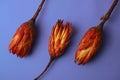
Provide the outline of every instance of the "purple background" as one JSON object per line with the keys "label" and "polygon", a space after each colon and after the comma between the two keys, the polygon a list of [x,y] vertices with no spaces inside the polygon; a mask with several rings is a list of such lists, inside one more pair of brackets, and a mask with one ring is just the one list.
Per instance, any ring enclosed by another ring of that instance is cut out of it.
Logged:
{"label": "purple background", "polygon": [[84,65],[82,65],[78,66],[78,65],[74,63],[74,58],[77,46],[78,46],[80,40],[87,29],[100,23],[100,17],[102,17],[107,11],[111,4],[112,4],[113,0],[46,0],[45,4],[43,8],[36,21],[36,26],[37,32],[36,39],[33,46],[31,51],[28,56],[21,59],[9,53],[8,48],[9,43],[20,24],[28,20],[32,17],[38,6],[41,1],[42,0],[0,0],[0,51],[0,80],[32,80],[44,69],[47,64],[49,60],[48,45],[48,40],[53,26],[59,18],[60,19],[64,19],[64,23],[68,21],[72,23],[74,29],[74,33],[71,38],[71,43],[67,49],[65,50],[64,55],[55,60],[48,70],[41,78],[41,80],[120,80],[120,26],[120,4],[119,2],[108,22],[105,24],[104,29],[103,43],[100,49],[90,62]]}

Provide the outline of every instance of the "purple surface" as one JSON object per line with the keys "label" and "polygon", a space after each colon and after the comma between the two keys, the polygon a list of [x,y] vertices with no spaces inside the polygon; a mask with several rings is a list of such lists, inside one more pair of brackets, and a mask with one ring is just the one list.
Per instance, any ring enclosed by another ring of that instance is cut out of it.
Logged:
{"label": "purple surface", "polygon": [[105,24],[104,29],[103,43],[100,50],[97,53],[90,62],[84,65],[82,65],[78,66],[78,65],[74,63],[74,58],[77,46],[84,33],[85,33],[87,29],[98,24],[100,21],[100,17],[102,17],[107,11],[111,4],[112,4],[113,0],[46,0],[45,4],[43,8],[36,21],[36,26],[37,32],[36,39],[33,46],[29,56],[22,58],[23,59],[16,57],[16,56],[9,53],[8,48],[9,43],[20,24],[30,19],[36,10],[41,0],[0,0],[0,51],[0,80],[32,80],[44,69],[47,64],[49,60],[48,45],[48,39],[50,35],[52,27],[56,23],[57,19],[64,19],[65,22],[69,21],[73,24],[74,32],[71,39],[71,43],[67,49],[65,50],[64,55],[55,60],[47,72],[42,76],[40,80],[120,80],[120,43],[119,45],[120,37],[120,11],[119,6],[120,8],[120,2],[119,2],[112,15],[108,22]]}

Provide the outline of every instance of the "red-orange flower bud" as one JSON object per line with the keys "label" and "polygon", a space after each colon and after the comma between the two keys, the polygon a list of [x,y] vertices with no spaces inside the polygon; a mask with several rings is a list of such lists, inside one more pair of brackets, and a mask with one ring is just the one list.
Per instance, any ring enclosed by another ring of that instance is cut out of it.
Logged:
{"label": "red-orange flower bud", "polygon": [[35,33],[34,31],[33,24],[30,22],[25,22],[27,23],[23,23],[17,30],[14,36],[13,37],[11,42],[9,46],[9,51],[14,54],[15,54],[20,57],[23,57],[28,54],[29,51],[33,42]]}
{"label": "red-orange flower bud", "polygon": [[49,53],[51,57],[56,57],[60,56],[69,43],[70,42],[69,39],[73,31],[73,30],[70,23],[67,23],[64,25],[62,20],[58,20],[55,26],[53,27],[50,38],[49,39],[49,43],[48,47]]}
{"label": "red-orange flower bud", "polygon": [[109,18],[113,10],[117,4],[119,0],[114,0],[114,1],[107,13],[101,18],[101,22],[100,23],[97,27],[93,27],[88,30],[83,37],[80,43],[79,44],[78,48],[76,52],[75,58],[75,62],[77,62],[79,64],[83,64],[87,63],[98,50],[100,46],[102,38],[102,35],[103,27],[105,23]]}
{"label": "red-orange flower bud", "polygon": [[47,70],[55,58],[60,57],[58,56],[62,55],[63,52],[68,45],[70,41],[69,39],[72,34],[73,30],[70,23],[66,23],[64,26],[63,21],[64,20],[59,20],[55,23],[57,24],[52,28],[52,30],[51,34],[49,38],[48,50],[50,55],[50,59],[48,64],[44,70],[42,70],[44,71],[40,73],[34,80],[38,80]]}
{"label": "red-orange flower bud", "polygon": [[101,29],[100,29],[97,27],[93,27],[91,28],[86,32],[81,41],[79,44],[78,48],[76,52],[75,58],[75,62],[77,62],[79,64],[84,64],[88,62],[97,51],[99,49],[101,42],[102,38],[102,34]]}
{"label": "red-orange flower bud", "polygon": [[9,51],[14,54],[15,54],[20,57],[22,58],[23,57],[27,55],[30,49],[34,39],[35,34],[34,27],[35,21],[39,13],[40,12],[45,1],[46,0],[42,0],[39,6],[38,7],[37,11],[35,13],[32,18],[28,21],[22,24],[18,29],[14,35],[10,44],[9,45]]}

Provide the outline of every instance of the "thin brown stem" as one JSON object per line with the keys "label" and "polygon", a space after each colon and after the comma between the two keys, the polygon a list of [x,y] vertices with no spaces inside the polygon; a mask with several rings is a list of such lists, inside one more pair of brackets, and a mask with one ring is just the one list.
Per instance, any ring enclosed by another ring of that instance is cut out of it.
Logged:
{"label": "thin brown stem", "polygon": [[111,6],[107,13],[102,17],[101,16],[101,21],[100,25],[102,26],[99,27],[103,28],[104,23],[108,20],[110,16],[113,11],[119,0],[114,0],[114,1]]}
{"label": "thin brown stem", "polygon": [[29,20],[35,21],[35,20],[37,17],[42,8],[43,4],[44,4],[45,0],[42,0],[42,1],[38,7],[37,11],[35,13],[31,19]]}
{"label": "thin brown stem", "polygon": [[50,58],[49,62],[46,67],[38,76],[39,77],[37,77],[33,80],[38,80],[48,69],[51,64],[55,58]]}

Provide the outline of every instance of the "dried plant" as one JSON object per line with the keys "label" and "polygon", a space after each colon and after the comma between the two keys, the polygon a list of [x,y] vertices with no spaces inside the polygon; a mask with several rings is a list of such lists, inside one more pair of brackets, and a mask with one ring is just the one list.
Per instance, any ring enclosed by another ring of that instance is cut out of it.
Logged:
{"label": "dried plant", "polygon": [[109,18],[115,6],[117,5],[118,1],[119,0],[114,0],[114,1],[112,5],[106,14],[107,15],[104,15],[101,19],[101,20],[100,24],[96,26],[89,29],[88,30],[85,34],[80,42],[76,52],[75,58],[75,62],[77,62],[79,64],[83,64],[87,63],[98,50],[100,48],[101,40],[102,42],[102,37],[103,27],[105,23]]}
{"label": "dried plant", "polygon": [[49,39],[48,50],[50,55],[50,59],[48,64],[41,74],[36,78],[34,79],[37,80],[46,72],[46,71],[54,59],[58,58],[59,56],[63,54],[63,52],[68,45],[70,41],[69,39],[72,34],[73,30],[70,23],[67,23],[64,25],[62,20],[58,20],[55,26],[53,27],[50,38]]}
{"label": "dried plant", "polygon": [[23,57],[27,55],[28,54],[33,42],[35,35],[35,29],[34,28],[35,24],[34,24],[37,17],[39,13],[40,12],[44,2],[46,1],[44,0],[42,0],[42,1],[39,6],[36,12],[32,18],[26,22],[21,25],[17,30],[12,39],[12,40],[9,45],[9,51],[12,53],[17,55],[17,56],[22,58]]}

